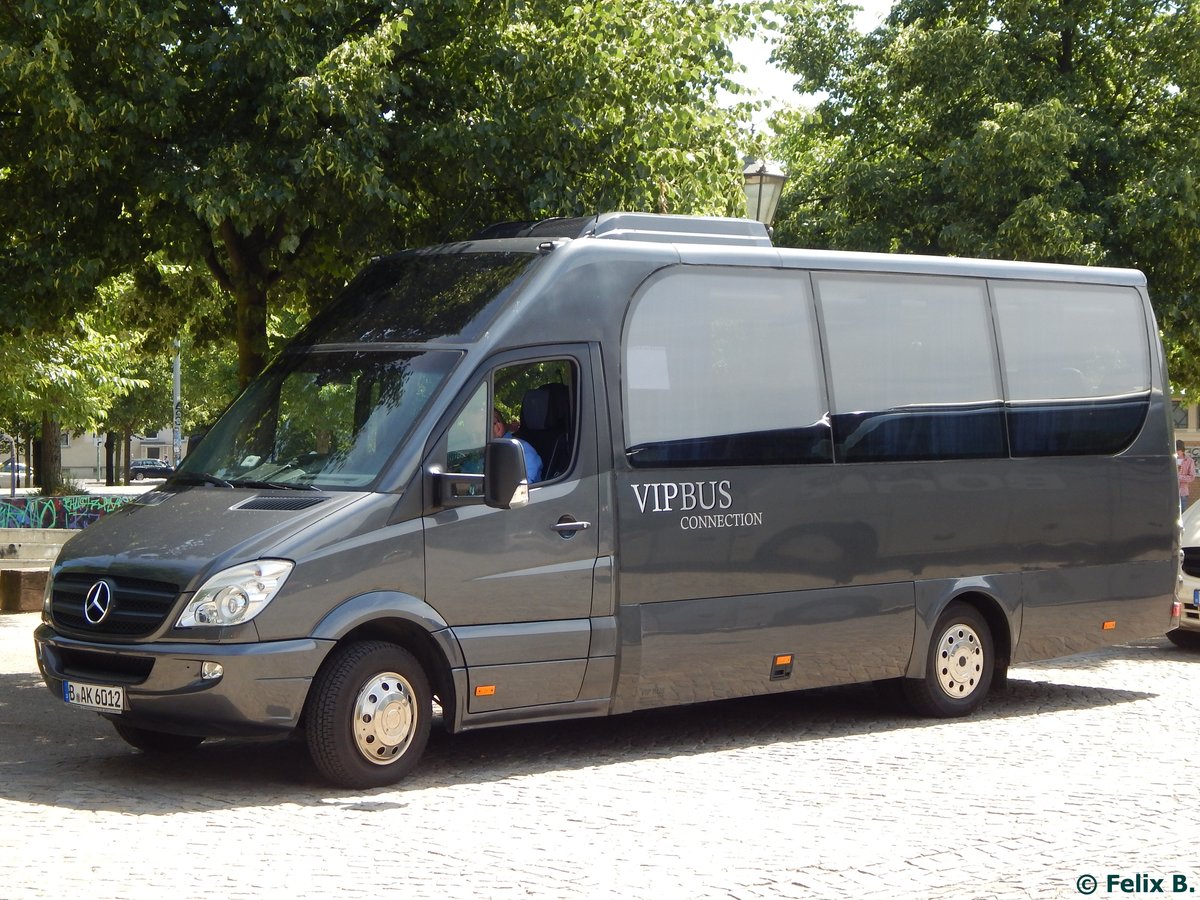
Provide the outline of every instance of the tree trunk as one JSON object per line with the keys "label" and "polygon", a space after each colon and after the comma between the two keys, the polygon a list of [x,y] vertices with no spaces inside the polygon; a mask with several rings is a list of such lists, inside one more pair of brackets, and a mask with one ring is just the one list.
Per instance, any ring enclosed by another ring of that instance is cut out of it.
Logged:
{"label": "tree trunk", "polygon": [[266,255],[278,246],[284,234],[283,219],[279,219],[271,230],[262,225],[244,235],[231,220],[223,221],[213,234],[205,255],[207,265],[220,287],[234,299],[235,329],[238,353],[239,386],[244,388],[265,366],[268,350],[267,327],[268,294],[270,285],[279,277],[277,272],[271,272],[265,263]]}
{"label": "tree trunk", "polygon": [[39,460],[35,470],[43,493],[47,495],[53,495],[61,493],[63,486],[61,467],[61,430],[58,422],[49,411],[43,412],[40,445]]}
{"label": "tree trunk", "polygon": [[115,457],[117,446],[117,433],[109,430],[105,435],[105,482],[107,486],[117,485]]}
{"label": "tree trunk", "polygon": [[266,363],[268,350],[267,327],[267,293],[264,283],[239,283],[235,299],[239,386],[243,388],[262,371]]}

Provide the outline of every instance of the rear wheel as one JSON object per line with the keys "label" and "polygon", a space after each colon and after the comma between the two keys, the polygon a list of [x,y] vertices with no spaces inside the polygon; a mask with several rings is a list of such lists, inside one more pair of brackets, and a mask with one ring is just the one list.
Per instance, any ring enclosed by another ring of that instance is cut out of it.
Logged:
{"label": "rear wheel", "polygon": [[964,716],[976,711],[987,695],[993,678],[995,659],[992,635],[985,619],[975,608],[965,603],[957,602],[950,604],[937,620],[928,652],[925,676],[920,679],[903,679],[902,684],[905,696],[915,712],[932,717],[944,718]]}
{"label": "rear wheel", "polygon": [[192,750],[204,741],[203,737],[174,734],[145,729],[116,721],[112,721],[115,730],[122,739],[135,748],[147,753],[177,753]]}
{"label": "rear wheel", "polygon": [[1180,629],[1174,629],[1166,633],[1166,637],[1174,644],[1179,647],[1185,649],[1200,649],[1200,632]]}
{"label": "rear wheel", "polygon": [[311,758],[322,775],[336,785],[359,789],[388,785],[397,781],[414,769],[428,742],[432,718],[432,699],[428,677],[414,656],[402,648],[386,642],[367,641],[336,648],[314,680],[305,716],[305,738]]}

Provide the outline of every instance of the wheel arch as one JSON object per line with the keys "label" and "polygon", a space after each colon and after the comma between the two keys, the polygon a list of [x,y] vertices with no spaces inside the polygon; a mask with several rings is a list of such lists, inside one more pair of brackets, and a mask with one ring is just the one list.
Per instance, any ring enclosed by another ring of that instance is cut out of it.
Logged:
{"label": "wheel arch", "polygon": [[950,582],[925,582],[917,584],[917,616],[913,650],[906,675],[911,678],[924,677],[926,655],[936,622],[950,604],[960,602],[972,607],[983,617],[991,633],[995,660],[992,687],[1003,687],[1019,631],[1019,612],[1020,584],[1018,575],[986,578],[956,579]]}
{"label": "wheel arch", "polygon": [[312,637],[331,640],[339,644],[358,641],[381,640],[401,646],[417,658],[429,679],[431,688],[447,713],[457,708],[452,670],[464,666],[460,647],[451,630],[433,608],[414,596],[397,592],[380,591],[361,595],[348,600],[329,612],[314,630]]}

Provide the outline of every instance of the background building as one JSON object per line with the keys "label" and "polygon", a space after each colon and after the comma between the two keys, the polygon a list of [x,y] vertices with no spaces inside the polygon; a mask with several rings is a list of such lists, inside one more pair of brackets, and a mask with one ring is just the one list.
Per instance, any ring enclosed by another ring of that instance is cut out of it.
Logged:
{"label": "background building", "polygon": [[[86,479],[103,480],[105,456],[104,434],[85,433],[68,435],[64,433],[62,437],[62,471],[64,477],[77,480]],[[130,445],[130,459],[149,458],[171,460],[172,432],[171,428],[165,428],[151,435],[133,435]],[[186,438],[182,450],[186,454]]]}

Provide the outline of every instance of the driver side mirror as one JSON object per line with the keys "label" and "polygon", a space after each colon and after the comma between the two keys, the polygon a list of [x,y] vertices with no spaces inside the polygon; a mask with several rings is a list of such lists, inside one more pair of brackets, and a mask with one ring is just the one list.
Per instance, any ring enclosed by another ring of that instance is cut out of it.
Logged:
{"label": "driver side mirror", "polygon": [[489,507],[503,509],[517,508],[528,504],[529,491],[523,447],[515,438],[492,440],[485,447],[484,502]]}

